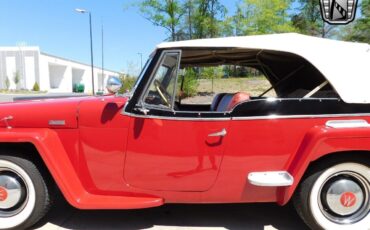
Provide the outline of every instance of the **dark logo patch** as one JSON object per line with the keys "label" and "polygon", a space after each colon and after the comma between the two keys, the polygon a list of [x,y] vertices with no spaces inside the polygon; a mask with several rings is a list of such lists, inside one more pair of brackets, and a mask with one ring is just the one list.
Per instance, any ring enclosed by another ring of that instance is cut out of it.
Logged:
{"label": "dark logo patch", "polygon": [[347,24],[351,22],[355,19],[355,15],[357,7],[357,0],[320,0],[320,4],[322,17],[324,21],[330,24]]}

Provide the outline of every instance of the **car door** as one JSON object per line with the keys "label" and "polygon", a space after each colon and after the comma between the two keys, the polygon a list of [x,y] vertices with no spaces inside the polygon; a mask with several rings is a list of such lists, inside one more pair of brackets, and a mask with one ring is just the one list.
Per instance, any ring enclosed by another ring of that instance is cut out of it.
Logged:
{"label": "car door", "polygon": [[124,174],[125,181],[131,186],[144,189],[172,191],[207,191],[215,181],[219,171],[227,138],[227,131],[230,119],[226,117],[209,117],[199,114],[174,111],[174,98],[177,81],[177,73],[181,51],[164,51],[159,59],[158,65],[153,70],[151,78],[148,82],[136,108],[128,113],[131,117],[128,138]]}

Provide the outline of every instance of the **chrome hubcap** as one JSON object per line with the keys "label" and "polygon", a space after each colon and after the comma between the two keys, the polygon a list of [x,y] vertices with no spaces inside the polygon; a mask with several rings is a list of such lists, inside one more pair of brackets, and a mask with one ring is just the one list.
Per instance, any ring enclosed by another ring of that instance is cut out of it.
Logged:
{"label": "chrome hubcap", "polygon": [[321,189],[319,201],[321,211],[328,219],[336,223],[343,224],[351,224],[357,222],[362,219],[368,214],[370,209],[369,198],[369,194],[370,190],[368,181],[360,175],[352,172],[341,172],[330,177],[324,184]]}
{"label": "chrome hubcap", "polygon": [[22,195],[22,190],[20,182],[15,178],[11,176],[7,175],[0,175],[0,209],[8,209],[13,207],[17,205],[21,199]]}
{"label": "chrome hubcap", "polygon": [[12,216],[18,213],[23,209],[26,202],[27,196],[27,192],[25,184],[22,178],[16,173],[10,170],[0,168],[0,217],[5,217]]}
{"label": "chrome hubcap", "polygon": [[327,204],[331,211],[339,215],[343,216],[350,215],[354,213],[360,209],[364,202],[364,196],[363,191],[359,185],[353,181],[349,179],[340,179],[330,184],[327,192],[326,197]]}

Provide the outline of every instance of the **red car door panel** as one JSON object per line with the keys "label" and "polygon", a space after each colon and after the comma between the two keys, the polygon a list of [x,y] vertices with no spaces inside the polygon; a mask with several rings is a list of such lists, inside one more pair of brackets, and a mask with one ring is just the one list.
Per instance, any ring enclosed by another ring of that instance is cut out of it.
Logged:
{"label": "red car door panel", "polygon": [[208,121],[167,120],[163,119],[139,118],[133,117],[131,120],[128,137],[128,143],[127,154],[125,163],[124,176],[127,183],[134,187],[153,190],[176,191],[206,191],[212,186],[218,174],[227,137],[222,131],[227,131],[229,120]]}

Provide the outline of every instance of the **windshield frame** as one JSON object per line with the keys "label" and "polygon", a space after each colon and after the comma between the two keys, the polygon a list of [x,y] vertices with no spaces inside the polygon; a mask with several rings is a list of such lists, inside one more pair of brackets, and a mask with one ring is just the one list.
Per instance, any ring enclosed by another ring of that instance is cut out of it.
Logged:
{"label": "windshield frame", "polygon": [[152,61],[155,54],[155,51],[151,53],[151,54],[145,63],[145,64],[136,80],[134,84],[134,85],[130,91],[131,96],[133,94],[140,83],[146,72],[149,66]]}
{"label": "windshield frame", "polygon": [[157,109],[163,109],[171,111],[174,111],[174,99],[175,101],[174,95],[172,96],[171,107],[169,108],[159,108],[162,106],[156,106],[145,103],[144,99],[148,92],[150,86],[154,80],[155,76],[155,74],[159,68],[166,54],[171,53],[176,53],[178,54],[178,58],[175,69],[175,84],[174,89],[172,93],[174,94],[177,86],[178,71],[180,67],[180,65],[182,54],[182,50],[176,49],[171,49],[167,50],[163,50],[160,55],[160,56],[156,62],[152,72],[151,73],[149,79],[139,97],[137,104],[141,106],[146,108]]}

